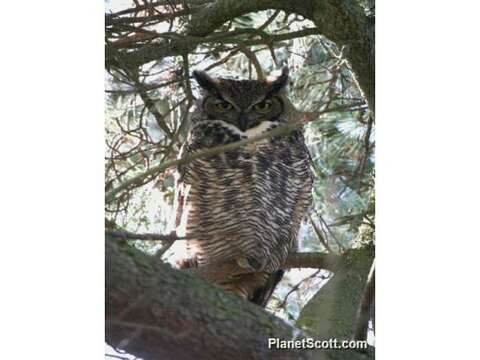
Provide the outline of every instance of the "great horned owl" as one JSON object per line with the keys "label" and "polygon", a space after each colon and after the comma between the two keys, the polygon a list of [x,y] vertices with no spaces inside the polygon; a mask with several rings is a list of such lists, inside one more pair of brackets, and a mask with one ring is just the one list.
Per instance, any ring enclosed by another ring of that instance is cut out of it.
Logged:
{"label": "great horned owl", "polygon": [[[264,306],[283,274],[281,267],[290,252],[296,249],[298,231],[302,220],[311,203],[312,177],[309,165],[309,155],[301,131],[294,131],[287,136],[270,138],[210,157],[197,159],[180,168],[180,183],[177,200],[183,209],[181,219],[177,215],[177,226],[182,223],[187,236],[195,236],[186,242],[190,260],[183,262],[183,267],[208,265],[236,261],[241,267],[251,269],[250,273],[234,276],[228,273],[215,284],[232,291],[257,304]],[[249,138],[272,129],[288,121],[287,110],[289,102],[285,95],[285,87],[288,81],[288,68],[284,68],[281,76],[272,81],[216,79],[201,71],[194,71],[193,75],[203,90],[203,96],[199,101],[191,119],[191,128],[182,152],[185,156],[200,150]]]}

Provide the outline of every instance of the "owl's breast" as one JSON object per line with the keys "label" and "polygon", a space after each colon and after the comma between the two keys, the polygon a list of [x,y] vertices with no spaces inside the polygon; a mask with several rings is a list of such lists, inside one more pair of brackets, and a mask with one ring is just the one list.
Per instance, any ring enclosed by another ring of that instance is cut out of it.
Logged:
{"label": "owl's breast", "polygon": [[196,240],[189,240],[189,245],[200,265],[220,261],[226,261],[240,257],[252,258],[260,263],[266,263],[266,269],[274,270],[284,261],[289,252],[295,245],[297,233],[302,219],[310,204],[312,181],[309,168],[309,160],[302,143],[292,143],[287,136],[245,146],[210,157],[198,159],[187,165],[184,179],[190,186],[187,202],[188,207],[187,234],[194,234]]}

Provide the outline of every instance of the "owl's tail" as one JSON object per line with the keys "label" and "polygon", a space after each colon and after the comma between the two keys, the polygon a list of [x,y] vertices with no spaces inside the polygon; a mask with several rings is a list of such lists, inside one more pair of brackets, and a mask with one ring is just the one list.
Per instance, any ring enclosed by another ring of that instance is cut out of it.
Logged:
{"label": "owl's tail", "polygon": [[256,289],[249,300],[254,303],[260,306],[265,307],[267,304],[276,287],[282,278],[284,274],[284,270],[278,270],[271,274],[270,274],[264,286],[262,286]]}

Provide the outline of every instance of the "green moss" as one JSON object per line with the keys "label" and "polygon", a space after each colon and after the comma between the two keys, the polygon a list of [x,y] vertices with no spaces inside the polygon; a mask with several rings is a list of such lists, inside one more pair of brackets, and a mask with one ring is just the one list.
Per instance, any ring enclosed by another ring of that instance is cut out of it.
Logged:
{"label": "green moss", "polygon": [[366,281],[374,255],[372,245],[364,248],[351,250],[345,253],[344,261],[327,284],[323,286],[307,305],[303,309],[297,322],[297,325],[308,330],[321,338],[337,337],[338,338],[350,338],[353,334],[357,309],[359,305]]}

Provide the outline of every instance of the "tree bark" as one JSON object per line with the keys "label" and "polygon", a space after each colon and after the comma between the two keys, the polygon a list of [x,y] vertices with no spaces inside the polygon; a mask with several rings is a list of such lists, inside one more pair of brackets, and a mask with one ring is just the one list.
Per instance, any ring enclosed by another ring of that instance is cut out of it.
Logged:
{"label": "tree bark", "polygon": [[373,246],[368,246],[358,250],[348,250],[344,255],[343,260],[341,265],[327,284],[322,287],[302,310],[296,325],[306,328],[313,334],[322,339],[333,337],[340,339],[353,339],[355,331],[357,316],[361,303],[368,277],[374,257],[374,250]]}
{"label": "tree bark", "polygon": [[279,338],[283,340],[301,339],[308,335],[290,326],[261,308],[224,291],[210,285],[193,275],[173,269],[154,258],[140,252],[122,241],[106,237],[106,342],[114,348],[123,350],[144,360],[218,359],[347,359],[352,360],[369,358],[364,354],[350,350],[284,350],[268,349],[268,338]]}

